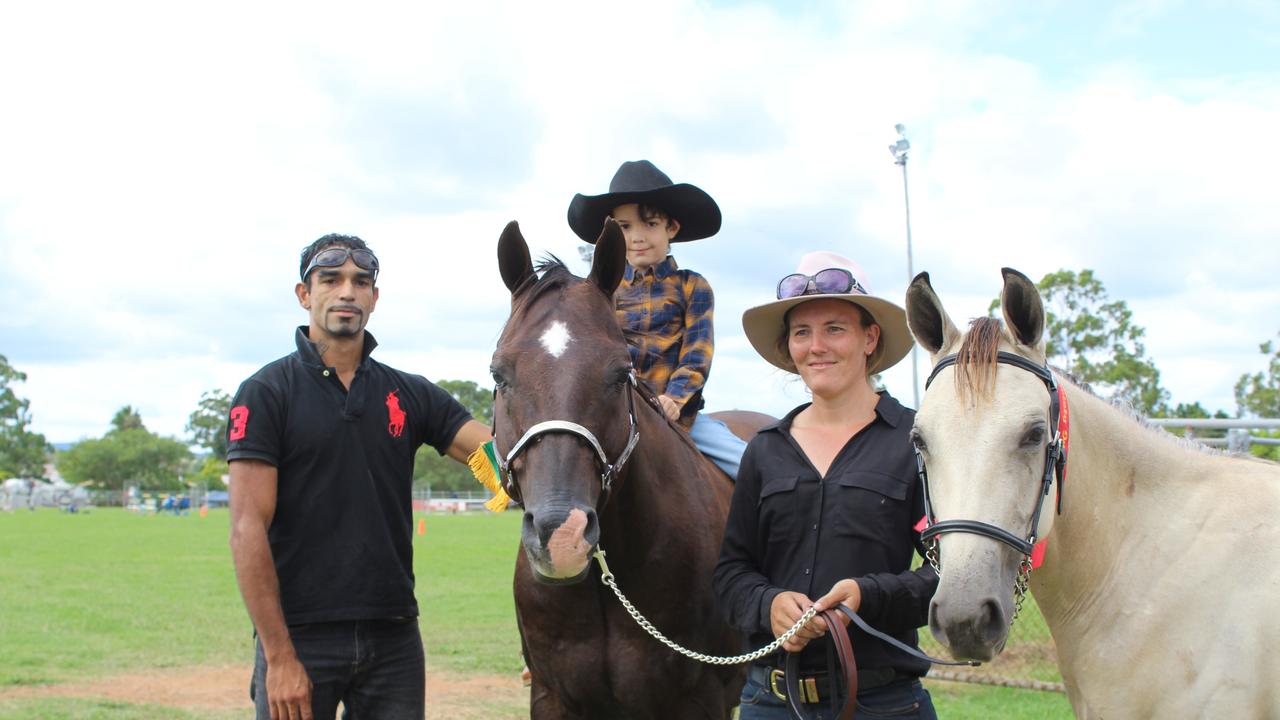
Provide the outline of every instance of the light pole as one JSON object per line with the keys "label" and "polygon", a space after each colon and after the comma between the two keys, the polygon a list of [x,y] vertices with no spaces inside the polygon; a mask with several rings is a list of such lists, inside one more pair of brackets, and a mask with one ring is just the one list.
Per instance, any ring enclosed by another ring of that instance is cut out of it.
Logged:
{"label": "light pole", "polygon": [[[912,250],[909,197],[907,178],[907,162],[910,145],[906,137],[904,124],[899,123],[894,126],[899,138],[894,143],[889,145],[889,149],[894,158],[895,164],[901,166],[902,170],[904,191],[904,200],[906,216],[907,263],[907,279],[909,285],[914,277]],[[919,410],[920,402],[919,395],[918,366],[916,348],[913,343],[911,350],[914,408]]]}

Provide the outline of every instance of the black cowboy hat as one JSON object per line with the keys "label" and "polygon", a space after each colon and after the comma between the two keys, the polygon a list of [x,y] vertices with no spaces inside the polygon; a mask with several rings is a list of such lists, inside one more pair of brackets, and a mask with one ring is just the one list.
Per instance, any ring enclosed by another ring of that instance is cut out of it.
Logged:
{"label": "black cowboy hat", "polygon": [[583,241],[594,244],[606,219],[615,207],[632,203],[648,205],[661,209],[680,223],[680,229],[671,242],[684,242],[710,237],[719,231],[721,223],[721,212],[711,196],[696,186],[687,183],[673,184],[668,176],[647,160],[624,162],[615,174],[610,184],[608,193],[594,196],[576,194],[568,208],[568,224]]}

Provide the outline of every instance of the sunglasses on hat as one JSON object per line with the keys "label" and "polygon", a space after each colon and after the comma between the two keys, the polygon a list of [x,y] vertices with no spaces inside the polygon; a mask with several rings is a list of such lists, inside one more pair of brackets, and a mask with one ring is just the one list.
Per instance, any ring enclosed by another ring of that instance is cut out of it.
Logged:
{"label": "sunglasses on hat", "polygon": [[319,252],[314,256],[301,277],[304,282],[311,272],[318,267],[340,267],[350,258],[361,269],[372,272],[376,280],[379,269],[379,263],[375,255],[367,249],[354,249],[343,247],[334,247]]}
{"label": "sunglasses on hat", "polygon": [[777,287],[777,299],[784,299],[813,294],[847,294],[855,292],[859,294],[868,294],[851,272],[842,268],[828,268],[819,271],[813,275],[794,273],[782,278]]}

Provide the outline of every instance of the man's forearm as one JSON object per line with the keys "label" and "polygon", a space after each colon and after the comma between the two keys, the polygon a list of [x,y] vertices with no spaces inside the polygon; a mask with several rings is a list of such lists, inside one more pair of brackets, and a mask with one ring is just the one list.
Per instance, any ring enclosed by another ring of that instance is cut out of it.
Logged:
{"label": "man's forearm", "polygon": [[234,527],[231,541],[232,553],[238,585],[247,610],[263,647],[264,653],[269,663],[279,658],[294,655],[294,650],[284,618],[280,597],[278,580],[265,529],[252,523],[246,523],[249,527]]}

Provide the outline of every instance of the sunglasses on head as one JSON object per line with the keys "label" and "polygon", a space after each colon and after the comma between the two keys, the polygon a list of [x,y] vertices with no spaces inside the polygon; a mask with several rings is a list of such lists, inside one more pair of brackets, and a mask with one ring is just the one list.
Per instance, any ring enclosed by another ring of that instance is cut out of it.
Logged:
{"label": "sunglasses on head", "polygon": [[334,247],[322,251],[313,256],[311,261],[302,275],[303,282],[316,267],[341,267],[350,257],[360,269],[372,272],[376,280],[379,269],[379,263],[375,255],[367,249],[354,249],[343,247]]}
{"label": "sunglasses on head", "polygon": [[819,271],[813,275],[794,273],[783,278],[777,285],[777,299],[783,299],[812,294],[848,294],[854,292],[861,294],[868,294],[851,272],[842,268],[828,268]]}

